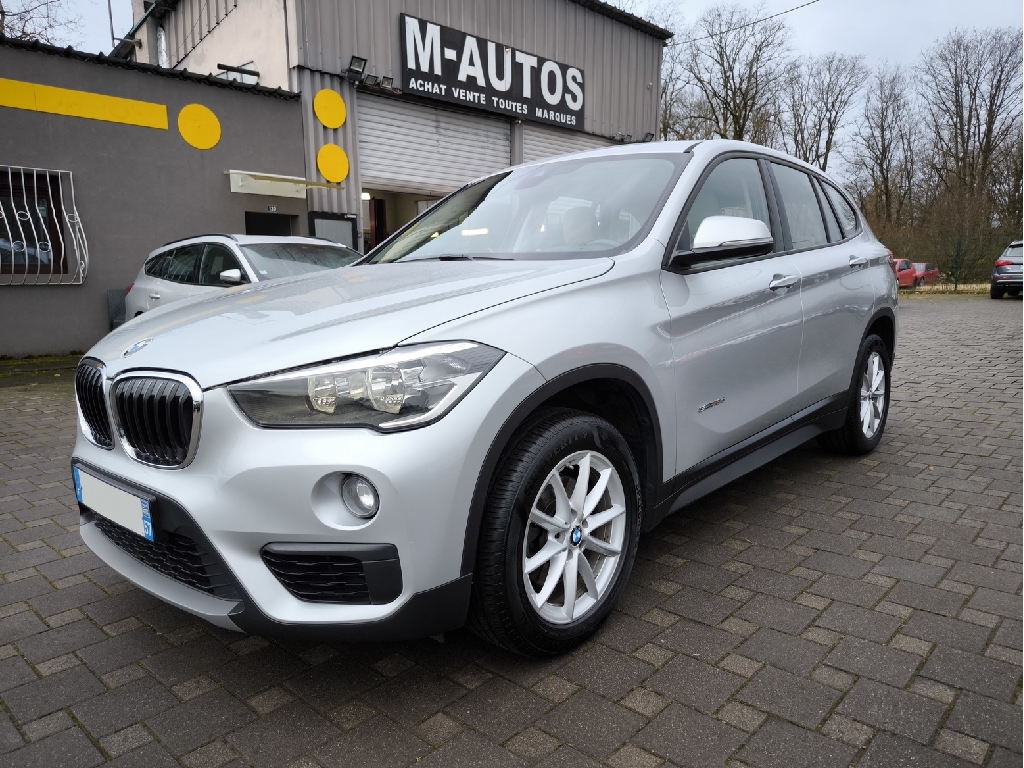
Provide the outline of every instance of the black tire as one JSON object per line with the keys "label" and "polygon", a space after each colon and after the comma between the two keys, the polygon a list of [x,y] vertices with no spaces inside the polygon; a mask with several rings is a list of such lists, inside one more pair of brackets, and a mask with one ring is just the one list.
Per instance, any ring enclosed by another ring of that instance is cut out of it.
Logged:
{"label": "black tire", "polygon": [[990,298],[998,300],[1003,298],[1004,294],[1004,289],[1001,288],[994,285],[990,286]]}
{"label": "black tire", "polygon": [[[636,464],[623,437],[608,421],[580,411],[560,408],[541,411],[518,431],[500,461],[492,480],[481,526],[468,627],[484,639],[513,652],[534,656],[551,656],[570,651],[597,630],[616,605],[626,585],[635,558],[642,518],[643,506]],[[585,614],[567,623],[554,623],[541,616],[527,595],[523,575],[523,551],[528,515],[552,470],[566,458],[581,450],[595,451],[607,459],[619,475],[626,510],[621,553],[603,595]]]}
{"label": "black tire", "polygon": [[[821,446],[831,452],[846,455],[866,455],[877,447],[883,435],[891,398],[891,353],[882,339],[877,334],[869,334],[862,340],[857,356],[849,394],[849,400],[845,420],[842,427],[819,435],[817,439]],[[861,425],[860,408],[860,400],[861,380],[869,360],[873,353],[878,353],[881,359],[884,371],[885,395],[880,421],[875,432],[870,437],[866,435]]]}

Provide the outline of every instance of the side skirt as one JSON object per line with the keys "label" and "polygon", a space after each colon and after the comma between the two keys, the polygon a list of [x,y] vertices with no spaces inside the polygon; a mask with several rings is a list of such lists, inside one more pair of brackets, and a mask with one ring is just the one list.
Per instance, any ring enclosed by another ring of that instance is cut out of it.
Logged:
{"label": "side skirt", "polygon": [[846,417],[849,392],[844,392],[821,401],[800,412],[705,460],[674,477],[664,484],[661,501],[657,505],[650,507],[644,521],[643,531],[650,531],[669,515],[792,450],[821,433],[841,427]]}

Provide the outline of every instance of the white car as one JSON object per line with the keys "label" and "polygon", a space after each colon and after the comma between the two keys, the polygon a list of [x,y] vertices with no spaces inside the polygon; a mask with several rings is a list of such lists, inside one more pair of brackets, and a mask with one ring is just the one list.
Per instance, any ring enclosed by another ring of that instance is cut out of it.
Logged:
{"label": "white car", "polygon": [[361,254],[348,247],[317,238],[214,234],[170,242],[152,252],[146,260],[136,279],[126,290],[126,320],[176,301],[232,286],[347,266],[362,258]]}

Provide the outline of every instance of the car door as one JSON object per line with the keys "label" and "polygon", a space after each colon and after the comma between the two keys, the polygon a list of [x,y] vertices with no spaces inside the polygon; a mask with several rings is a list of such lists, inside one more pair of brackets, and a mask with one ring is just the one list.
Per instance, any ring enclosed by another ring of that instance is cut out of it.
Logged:
{"label": "car door", "polygon": [[191,295],[199,264],[204,248],[204,244],[192,244],[176,248],[164,261],[159,278],[155,279],[147,294],[151,310],[187,298]]}
{"label": "car door", "polygon": [[838,197],[838,191],[799,168],[772,161],[770,165],[777,192],[783,229],[792,258],[801,276],[801,295],[804,319],[799,381],[801,409],[811,407],[834,396],[848,393],[858,349],[874,305],[874,291],[869,268],[874,257],[868,246],[857,237],[856,219],[843,227],[825,190]]}
{"label": "car door", "polygon": [[220,243],[211,243],[206,245],[201,262],[197,284],[192,291],[192,295],[212,292],[240,283],[225,283],[220,280],[220,274],[226,270],[239,269],[243,283],[249,282],[247,271],[230,248]]}
{"label": "car door", "polygon": [[[662,270],[661,281],[670,316],[668,328],[673,352],[673,377],[676,384],[677,416],[677,472],[682,472],[789,417],[797,395],[802,316],[798,273],[790,257],[776,251],[768,256],[699,264],[680,272]],[[776,237],[776,250],[781,250],[782,240],[761,163],[751,156],[725,156],[712,165],[683,211],[674,251],[689,251],[699,223],[709,216],[738,216],[765,221]]]}

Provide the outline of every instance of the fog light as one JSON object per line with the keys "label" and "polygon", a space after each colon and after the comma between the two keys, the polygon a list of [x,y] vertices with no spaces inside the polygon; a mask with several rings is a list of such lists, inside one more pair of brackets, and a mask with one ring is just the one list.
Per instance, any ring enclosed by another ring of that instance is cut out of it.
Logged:
{"label": "fog light", "polygon": [[342,492],[342,498],[351,513],[361,518],[371,518],[377,513],[379,506],[379,498],[376,490],[370,481],[360,475],[349,475],[343,483]]}

